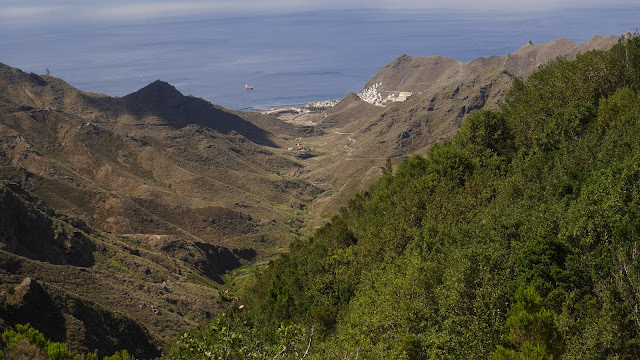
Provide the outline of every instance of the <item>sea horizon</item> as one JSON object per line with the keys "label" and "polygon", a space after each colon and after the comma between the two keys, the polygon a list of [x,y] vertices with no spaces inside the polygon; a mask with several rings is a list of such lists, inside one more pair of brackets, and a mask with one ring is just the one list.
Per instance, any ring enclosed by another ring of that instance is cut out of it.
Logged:
{"label": "sea horizon", "polygon": [[[590,9],[529,13],[434,10],[407,11],[403,10],[331,10],[296,12],[281,14],[227,16],[218,18],[205,15],[130,21],[84,23],[80,22],[21,25],[0,24],[0,31],[6,34],[11,30],[14,35],[0,37],[0,62],[41,75],[47,71],[81,90],[120,97],[136,91],[158,79],[169,83],[186,95],[193,95],[229,109],[267,108],[327,100],[339,100],[351,92],[358,92],[372,76],[402,53],[411,56],[443,56],[466,62],[479,57],[512,53],[528,41],[538,44],[562,38],[581,44],[594,36],[620,35],[636,30],[640,6],[614,9]],[[245,89],[245,85],[253,86],[252,90]]]}

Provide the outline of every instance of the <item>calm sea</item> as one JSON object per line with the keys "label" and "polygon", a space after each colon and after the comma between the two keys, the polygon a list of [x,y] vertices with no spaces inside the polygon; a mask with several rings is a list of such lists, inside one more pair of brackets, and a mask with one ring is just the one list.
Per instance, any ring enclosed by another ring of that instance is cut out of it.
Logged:
{"label": "calm sea", "polygon": [[[415,56],[442,55],[465,61],[481,56],[498,55],[512,52],[529,40],[537,44],[564,37],[580,44],[595,35],[618,35],[628,31],[634,32],[640,22],[640,6],[632,8],[560,11],[545,13],[522,14],[438,11],[386,11],[376,10],[307,12],[283,15],[243,16],[221,18],[201,17],[175,18],[134,23],[107,23],[39,25],[15,28],[0,24],[0,62],[42,75],[48,69],[52,75],[62,78],[82,90],[120,96],[133,92],[157,79],[169,82],[184,94],[191,94],[232,109],[304,103],[317,100],[340,99],[350,92],[358,92],[374,74],[400,54]],[[245,83],[254,86],[254,90],[244,90]]]}

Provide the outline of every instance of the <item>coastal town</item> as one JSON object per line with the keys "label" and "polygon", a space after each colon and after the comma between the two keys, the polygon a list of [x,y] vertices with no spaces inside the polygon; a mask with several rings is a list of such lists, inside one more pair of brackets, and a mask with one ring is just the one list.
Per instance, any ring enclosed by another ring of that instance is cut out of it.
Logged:
{"label": "coastal town", "polygon": [[376,83],[372,85],[361,90],[357,95],[363,100],[372,104],[385,107],[387,103],[392,102],[404,102],[413,95],[412,92],[392,92],[386,97],[383,96],[380,90],[382,83]]}
{"label": "coastal town", "polygon": [[[340,102],[337,100],[322,100],[324,101],[311,102],[304,104],[298,104],[284,105],[267,109],[254,109],[257,111],[269,115],[279,116],[287,114],[300,115],[316,112],[320,112],[333,107]],[[406,91],[392,92],[385,97],[384,97],[379,89],[382,83],[376,83],[360,91],[357,95],[359,98],[367,102],[375,105],[384,107],[387,103],[396,102],[403,102],[410,98],[414,93]]]}

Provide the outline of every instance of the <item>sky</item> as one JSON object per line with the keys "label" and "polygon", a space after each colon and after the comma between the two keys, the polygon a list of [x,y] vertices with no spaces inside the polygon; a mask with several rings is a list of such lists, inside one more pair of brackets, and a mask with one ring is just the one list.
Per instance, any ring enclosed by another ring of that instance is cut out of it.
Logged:
{"label": "sky", "polygon": [[167,17],[200,15],[215,16],[226,16],[240,14],[250,16],[255,15],[307,11],[369,8],[374,9],[414,9],[418,10],[433,9],[515,12],[547,11],[555,9],[578,9],[598,7],[620,7],[637,4],[637,0],[609,0],[605,4],[600,0],[444,0],[321,0],[220,0],[210,1],[194,0],[188,1],[138,0],[114,0],[110,1],[80,0],[3,0],[0,4],[0,21],[17,25],[29,25],[60,21],[129,21],[150,20]]}

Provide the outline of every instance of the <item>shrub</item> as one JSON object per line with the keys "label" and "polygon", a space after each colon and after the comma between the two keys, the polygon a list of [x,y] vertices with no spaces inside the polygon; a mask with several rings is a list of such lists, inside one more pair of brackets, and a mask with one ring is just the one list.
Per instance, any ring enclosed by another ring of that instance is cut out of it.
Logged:
{"label": "shrub", "polygon": [[71,354],[66,344],[59,342],[49,342],[47,347],[47,351],[50,360],[63,360],[71,358]]}
{"label": "shrub", "polygon": [[129,354],[127,350],[120,350],[122,351],[118,351],[111,356],[104,357],[103,360],[136,360],[133,356]]}

